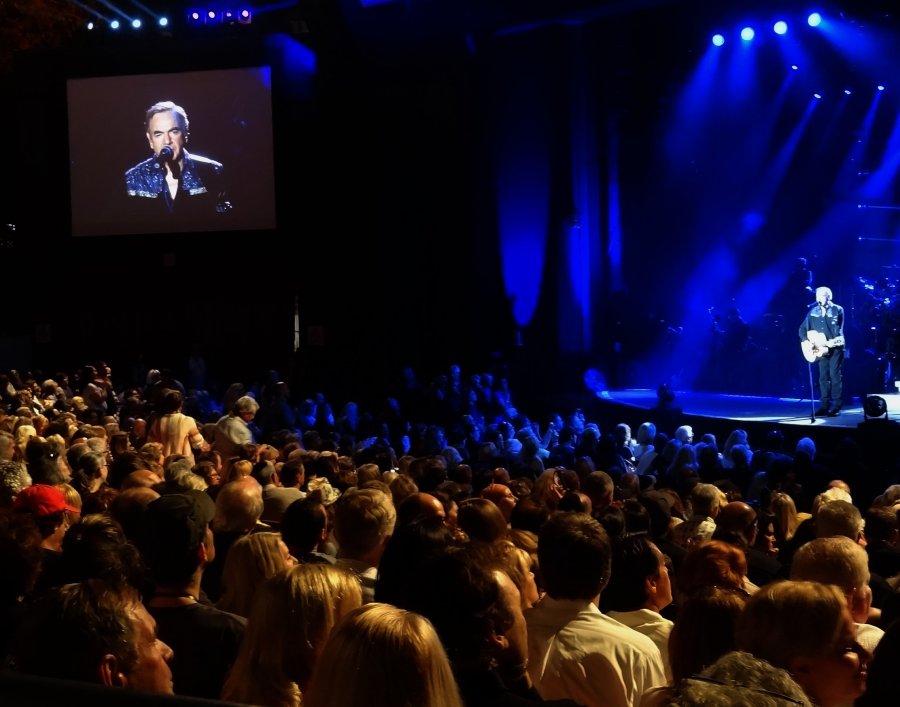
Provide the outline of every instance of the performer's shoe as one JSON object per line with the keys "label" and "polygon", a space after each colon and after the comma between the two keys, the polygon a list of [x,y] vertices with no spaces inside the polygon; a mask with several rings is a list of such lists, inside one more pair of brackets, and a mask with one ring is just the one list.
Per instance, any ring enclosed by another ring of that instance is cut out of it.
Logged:
{"label": "performer's shoe", "polygon": [[831,417],[835,417],[840,415],[841,411],[841,408],[834,408],[828,411],[827,416]]}
{"label": "performer's shoe", "polygon": [[815,411],[815,415],[819,417],[821,417],[828,416],[830,413],[829,409],[824,407],[820,407]]}

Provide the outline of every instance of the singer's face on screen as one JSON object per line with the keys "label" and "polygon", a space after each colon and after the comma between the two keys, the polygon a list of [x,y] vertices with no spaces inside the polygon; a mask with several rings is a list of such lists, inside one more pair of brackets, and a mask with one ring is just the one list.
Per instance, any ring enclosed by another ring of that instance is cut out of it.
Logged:
{"label": "singer's face on screen", "polygon": [[180,161],[183,155],[183,147],[187,140],[187,136],[176,113],[171,110],[153,115],[149,122],[147,136],[151,150],[158,156],[163,147],[169,146],[173,152],[172,161]]}

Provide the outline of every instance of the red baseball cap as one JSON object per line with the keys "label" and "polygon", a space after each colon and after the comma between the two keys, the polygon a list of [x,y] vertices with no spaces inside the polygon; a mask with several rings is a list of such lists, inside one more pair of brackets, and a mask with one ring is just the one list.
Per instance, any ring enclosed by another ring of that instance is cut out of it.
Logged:
{"label": "red baseball cap", "polygon": [[13,510],[28,512],[36,516],[41,517],[64,511],[79,512],[79,509],[67,503],[65,496],[61,490],[54,486],[42,484],[36,484],[25,488],[17,494],[13,504]]}

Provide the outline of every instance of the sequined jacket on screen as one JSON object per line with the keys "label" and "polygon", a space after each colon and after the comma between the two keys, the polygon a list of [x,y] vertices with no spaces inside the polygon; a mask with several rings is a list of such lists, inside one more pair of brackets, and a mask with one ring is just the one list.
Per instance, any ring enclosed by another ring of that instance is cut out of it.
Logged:
{"label": "sequined jacket on screen", "polygon": [[164,204],[169,213],[175,213],[181,210],[181,202],[188,203],[196,200],[210,203],[210,212],[223,213],[231,208],[222,184],[223,165],[219,162],[202,156],[190,154],[185,149],[182,164],[182,172],[176,200],[172,198],[166,184],[165,171],[155,157],[149,158],[126,171],[125,176],[126,191],[129,196],[147,199],[158,199]]}

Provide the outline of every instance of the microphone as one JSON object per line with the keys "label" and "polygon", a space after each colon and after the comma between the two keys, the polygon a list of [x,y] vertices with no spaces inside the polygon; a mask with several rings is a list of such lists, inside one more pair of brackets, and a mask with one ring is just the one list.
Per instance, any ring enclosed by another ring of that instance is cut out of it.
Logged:
{"label": "microphone", "polygon": [[169,161],[173,158],[174,154],[173,149],[169,146],[164,146],[159,152],[157,156],[157,160],[161,163]]}

